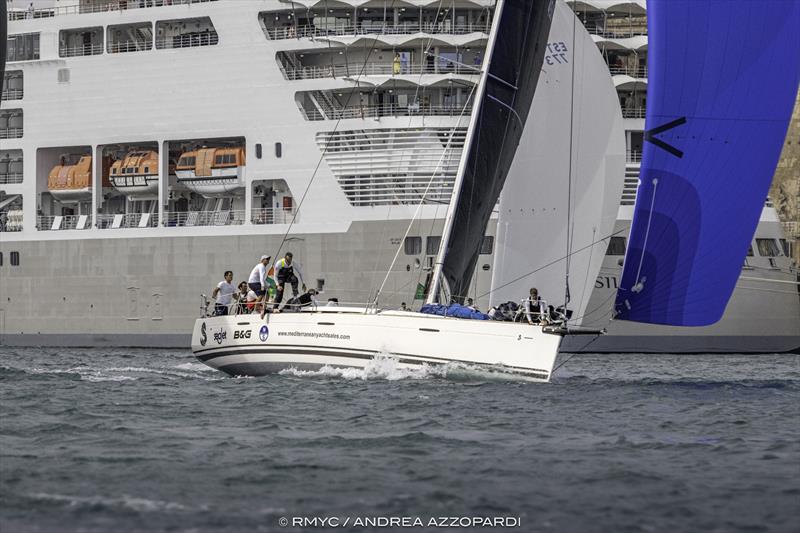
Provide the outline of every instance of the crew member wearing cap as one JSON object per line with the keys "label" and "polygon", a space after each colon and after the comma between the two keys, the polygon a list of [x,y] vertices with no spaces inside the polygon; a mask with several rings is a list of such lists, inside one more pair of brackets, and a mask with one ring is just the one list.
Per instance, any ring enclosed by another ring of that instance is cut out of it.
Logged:
{"label": "crew member wearing cap", "polygon": [[263,317],[263,307],[262,303],[267,290],[267,266],[270,262],[272,256],[266,255],[262,255],[260,261],[255,266],[251,272],[248,281],[248,287],[257,294],[256,308],[262,311],[262,319]]}

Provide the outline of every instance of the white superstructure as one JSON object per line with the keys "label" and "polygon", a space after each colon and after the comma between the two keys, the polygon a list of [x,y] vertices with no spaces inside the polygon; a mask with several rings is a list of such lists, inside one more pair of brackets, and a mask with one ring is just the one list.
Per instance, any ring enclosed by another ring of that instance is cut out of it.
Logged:
{"label": "white superstructure", "polygon": [[[322,297],[355,302],[370,301],[398,246],[402,248],[380,302],[385,305],[411,304],[418,286],[424,285],[438,247],[442,217],[451,192],[470,117],[473,93],[492,21],[493,0],[71,0],[9,2],[9,47],[0,118],[0,343],[187,345],[200,291],[209,292],[227,268],[242,280],[262,253],[274,254],[292,224],[282,251],[292,250]],[[629,222],[630,187],[635,186],[642,136],[646,79],[646,43],[642,3],[597,1],[578,2],[573,6],[609,62],[624,117],[628,162],[619,226]],[[773,239],[775,248],[754,240],[754,261],[782,271],[790,268],[767,209],[756,239]],[[488,228],[473,285],[475,296],[489,293],[497,245],[495,219]],[[48,179],[54,167],[91,158],[90,183],[62,181],[57,188]],[[182,156],[217,153],[206,162],[181,165]],[[406,229],[424,193],[426,199],[406,239]],[[485,310],[488,296],[477,301]]]}

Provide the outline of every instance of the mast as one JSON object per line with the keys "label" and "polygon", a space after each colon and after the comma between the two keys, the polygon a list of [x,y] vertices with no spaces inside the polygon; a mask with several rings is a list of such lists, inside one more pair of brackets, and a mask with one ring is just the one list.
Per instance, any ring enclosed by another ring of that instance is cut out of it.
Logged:
{"label": "mast", "polygon": [[446,215],[441,241],[432,275],[432,283],[425,303],[431,304],[436,302],[440,288],[440,281],[442,277],[442,269],[449,244],[455,216],[455,209],[459,200],[466,169],[471,153],[471,144],[477,127],[490,66],[494,54],[494,50],[505,0],[497,0],[494,15],[494,20],[485,52],[478,86],[474,99],[475,103],[464,142],[465,150],[461,158],[454,183],[453,191]]}

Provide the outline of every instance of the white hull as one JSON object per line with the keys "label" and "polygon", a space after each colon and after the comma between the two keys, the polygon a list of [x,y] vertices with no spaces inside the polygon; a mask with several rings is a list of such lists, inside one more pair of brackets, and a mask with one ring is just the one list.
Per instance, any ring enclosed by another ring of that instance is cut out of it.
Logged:
{"label": "white hull", "polygon": [[396,358],[400,367],[458,363],[481,366],[536,382],[549,382],[561,340],[561,335],[544,332],[542,327],[516,323],[466,320],[399,311],[365,312],[363,308],[322,307],[314,311],[294,313],[268,314],[263,321],[257,314],[201,318],[196,321],[192,336],[192,351],[199,360],[212,367],[233,375],[259,376],[289,369],[317,369],[324,366],[364,368],[374,357],[383,355]]}

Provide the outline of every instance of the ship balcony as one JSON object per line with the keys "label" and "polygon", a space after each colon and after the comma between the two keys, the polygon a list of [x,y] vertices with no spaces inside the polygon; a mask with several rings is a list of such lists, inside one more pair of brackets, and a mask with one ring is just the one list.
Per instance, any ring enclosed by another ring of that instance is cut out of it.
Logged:
{"label": "ship balcony", "polygon": [[23,154],[22,150],[0,150],[0,185],[11,184],[18,184],[23,182]]}
{"label": "ship balcony", "polygon": [[296,68],[286,68],[284,71],[287,79],[291,81],[326,78],[336,78],[353,80],[367,76],[394,77],[429,75],[456,75],[474,83],[480,74],[480,67],[453,64],[447,67],[442,68],[425,65],[405,65],[398,67],[391,63],[382,64],[372,63],[364,65],[351,63],[322,66],[308,66]]}
{"label": "ship balcony", "polygon": [[350,37],[385,35],[409,35],[418,34],[443,35],[465,35],[473,33],[480,33],[488,35],[488,29],[486,24],[460,24],[446,25],[439,23],[409,23],[397,25],[377,23],[375,24],[363,24],[356,26],[351,25],[328,27],[318,27],[314,25],[292,26],[277,28],[265,29],[266,35],[273,40],[301,38]]}
{"label": "ship balcony", "polygon": [[108,26],[107,35],[107,49],[108,53],[122,53],[151,50],[153,45],[153,34],[152,25],[149,21],[140,23],[117,25],[112,25]]}
{"label": "ship balcony", "polygon": [[83,0],[78,4],[37,8],[33,7],[25,8],[9,9],[8,16],[8,21],[16,21],[29,20],[59,16],[123,11],[135,9],[194,4],[216,1],[218,0]]}
{"label": "ship balcony", "polygon": [[71,57],[97,55],[102,54],[104,47],[102,27],[94,27],[90,28],[85,28],[61,30],[59,34],[59,57]]}
{"label": "ship balcony", "polygon": [[0,139],[15,139],[23,137],[23,113],[22,109],[10,109],[8,110],[0,110]]}
{"label": "ship balcony", "polygon": [[352,90],[348,92],[311,91],[299,92],[295,95],[296,103],[306,119],[310,121],[350,119],[379,119],[384,117],[435,116],[469,117],[472,110],[471,88],[449,84],[445,87],[427,87],[421,91],[415,86],[408,84],[410,86],[380,87],[367,91]]}
{"label": "ship balcony", "polygon": [[437,105],[411,104],[403,106],[396,104],[384,104],[382,105],[352,106],[325,110],[321,109],[309,109],[302,107],[306,120],[313,121],[349,119],[375,119],[387,117],[442,116],[458,117],[460,116],[469,117],[472,111],[472,104],[459,106],[455,105]]}
{"label": "ship balcony", "polygon": [[189,47],[210,46],[218,44],[219,38],[213,23],[209,17],[184,19],[161,21],[157,22],[156,29],[156,39],[155,43],[157,49],[189,48]]}
{"label": "ship balcony", "polygon": [[5,72],[3,79],[2,92],[2,101],[19,100],[23,98],[23,71],[18,70],[16,71],[11,71]]}

